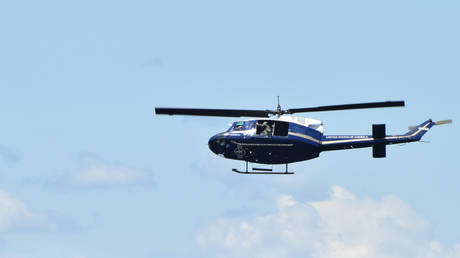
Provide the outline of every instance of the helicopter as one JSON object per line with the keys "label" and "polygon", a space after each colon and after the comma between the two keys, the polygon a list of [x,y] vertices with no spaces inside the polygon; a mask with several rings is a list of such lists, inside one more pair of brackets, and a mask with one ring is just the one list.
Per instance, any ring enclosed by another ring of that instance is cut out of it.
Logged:
{"label": "helicopter", "polygon": [[[334,105],[282,110],[280,105],[278,95],[278,107],[274,110],[213,109],[181,108],[169,108],[155,107],[155,115],[181,115],[204,116],[235,117],[251,117],[255,119],[234,121],[225,132],[219,133],[211,137],[207,143],[212,152],[224,158],[245,161],[245,170],[232,169],[233,172],[244,174],[280,174],[289,175],[295,173],[288,170],[288,164],[317,158],[324,151],[328,151],[372,147],[373,158],[386,158],[386,145],[398,144],[419,141],[425,133],[435,125],[448,124],[453,120],[443,120],[435,122],[429,119],[416,126],[410,126],[407,133],[399,135],[386,135],[386,124],[372,124],[372,135],[323,135],[324,126],[321,121],[310,118],[291,116],[296,113],[359,109],[397,107],[405,107],[405,101],[389,101]],[[271,168],[255,167],[249,170],[248,163],[271,165],[285,165],[285,171],[275,171]]]}

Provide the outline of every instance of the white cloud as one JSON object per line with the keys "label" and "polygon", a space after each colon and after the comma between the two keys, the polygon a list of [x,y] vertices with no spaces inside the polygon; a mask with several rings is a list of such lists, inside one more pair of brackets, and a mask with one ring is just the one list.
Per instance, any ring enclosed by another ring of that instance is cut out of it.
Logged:
{"label": "white cloud", "polygon": [[85,157],[83,161],[83,166],[76,172],[68,176],[68,177],[65,181],[73,185],[84,186],[109,186],[126,185],[143,184],[150,185],[154,184],[153,179],[153,174],[147,172],[142,170],[119,164],[110,164],[92,156],[90,157]]}
{"label": "white cloud", "polygon": [[132,183],[142,178],[142,173],[132,168],[120,166],[109,166],[102,163],[98,163],[85,168],[72,176],[73,181],[79,184],[127,184]]}
{"label": "white cloud", "polygon": [[237,219],[219,219],[205,226],[197,233],[196,241],[199,248],[212,257],[253,257],[257,258],[310,257],[326,258],[369,257],[439,257],[460,258],[460,245],[447,248],[429,238],[429,229],[427,221],[418,215],[396,196],[390,195],[378,200],[357,197],[342,187],[333,186],[329,198],[322,201],[303,203],[296,201],[293,196],[285,195],[279,196],[275,203],[276,210],[272,213]]}
{"label": "white cloud", "polygon": [[40,223],[41,219],[39,216],[29,211],[25,204],[25,203],[10,196],[10,194],[0,189],[0,232],[14,228],[25,228],[31,226],[36,226]]}
{"label": "white cloud", "polygon": [[[41,232],[51,233],[66,234],[70,232],[78,232],[81,228],[81,226],[71,219],[55,214],[47,212],[43,213],[38,213],[31,211],[23,201],[13,197],[7,192],[1,189],[0,190],[0,235],[5,236],[12,233],[16,234],[20,233],[25,234]],[[30,255],[26,255],[26,257],[30,257]]]}
{"label": "white cloud", "polygon": [[297,203],[292,196],[288,195],[281,195],[277,198],[276,202],[277,208],[281,210],[282,209],[296,205]]}

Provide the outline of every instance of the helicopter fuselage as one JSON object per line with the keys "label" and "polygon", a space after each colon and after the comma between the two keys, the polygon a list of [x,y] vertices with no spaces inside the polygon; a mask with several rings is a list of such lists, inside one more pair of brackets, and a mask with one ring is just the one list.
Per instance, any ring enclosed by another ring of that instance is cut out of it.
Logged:
{"label": "helicopter fuselage", "polygon": [[270,164],[285,164],[317,158],[322,151],[327,151],[373,147],[373,158],[382,158],[386,156],[385,146],[387,145],[419,141],[424,134],[434,125],[450,122],[442,121],[436,123],[429,119],[418,126],[412,127],[410,131],[402,135],[385,135],[385,124],[373,125],[372,135],[323,135],[323,124],[317,120],[299,117],[287,116],[282,116],[276,119],[260,119],[234,122],[226,132],[220,133],[210,138],[208,145],[212,152],[225,158],[240,160],[253,163]]}
{"label": "helicopter fuselage", "polygon": [[298,117],[292,117],[289,116],[276,119],[264,119],[241,121],[233,123],[229,130],[211,137],[208,144],[211,151],[226,158],[246,161],[255,163],[270,164],[283,164],[307,160],[318,157],[321,150],[322,124],[320,121]]}

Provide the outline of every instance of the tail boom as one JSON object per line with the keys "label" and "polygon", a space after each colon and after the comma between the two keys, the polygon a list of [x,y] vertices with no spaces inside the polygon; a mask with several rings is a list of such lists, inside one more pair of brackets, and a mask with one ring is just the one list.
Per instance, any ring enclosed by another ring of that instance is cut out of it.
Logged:
{"label": "tail boom", "polygon": [[352,136],[330,135],[326,135],[322,137],[321,146],[321,151],[326,151],[357,148],[374,147],[374,157],[385,157],[385,151],[381,149],[386,145],[419,141],[426,132],[436,123],[430,119],[415,127],[404,135],[388,135],[382,134],[382,127],[385,131],[385,125],[374,125],[373,135],[356,135]]}

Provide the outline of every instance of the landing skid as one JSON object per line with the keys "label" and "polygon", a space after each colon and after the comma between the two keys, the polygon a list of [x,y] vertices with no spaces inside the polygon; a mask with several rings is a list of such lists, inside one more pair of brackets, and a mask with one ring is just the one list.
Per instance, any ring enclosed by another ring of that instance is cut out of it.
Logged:
{"label": "landing skid", "polygon": [[241,174],[269,174],[286,175],[290,175],[295,173],[293,172],[289,172],[288,169],[288,164],[286,164],[286,169],[284,172],[280,172],[272,171],[272,169],[259,168],[255,168],[251,169],[254,171],[249,171],[248,168],[248,162],[246,162],[246,171],[241,171],[237,169],[232,169],[232,171]]}

